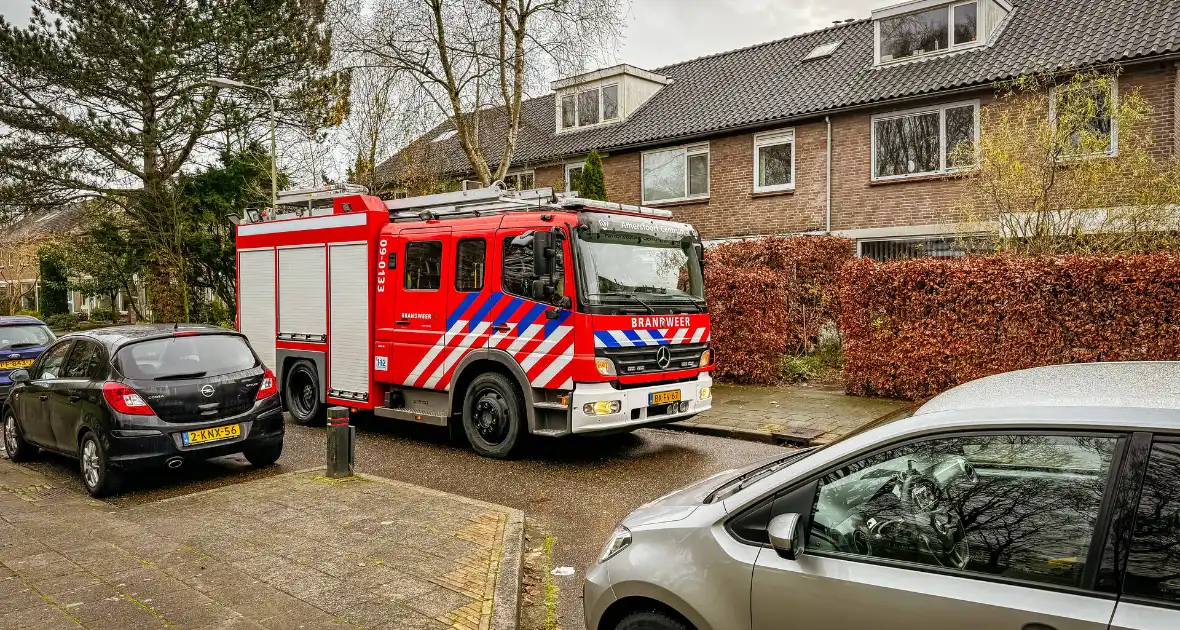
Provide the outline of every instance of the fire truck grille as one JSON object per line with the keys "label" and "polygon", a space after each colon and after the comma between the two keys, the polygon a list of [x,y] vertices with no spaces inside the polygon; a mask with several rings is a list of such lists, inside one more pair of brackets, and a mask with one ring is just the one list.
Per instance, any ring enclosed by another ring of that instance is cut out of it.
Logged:
{"label": "fire truck grille", "polygon": [[[662,346],[646,346],[607,348],[596,348],[596,356],[609,358],[614,361],[617,372],[621,375],[690,369],[698,367],[701,353],[709,347],[707,343],[674,344]],[[666,367],[660,367],[657,361],[659,348],[668,348],[670,361]]]}

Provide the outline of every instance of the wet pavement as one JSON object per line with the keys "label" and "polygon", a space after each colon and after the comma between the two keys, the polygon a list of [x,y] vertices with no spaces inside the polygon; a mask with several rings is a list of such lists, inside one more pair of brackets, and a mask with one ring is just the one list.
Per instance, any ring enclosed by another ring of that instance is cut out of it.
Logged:
{"label": "wet pavement", "polygon": [[[522,510],[528,518],[557,538],[551,565],[574,567],[577,571],[573,577],[555,578],[559,587],[558,620],[564,630],[583,628],[580,599],[583,570],[594,561],[608,533],[630,510],[662,494],[719,471],[762,459],[783,451],[779,446],[652,428],[626,435],[534,441],[518,460],[502,461],[481,458],[466,448],[450,444],[445,431],[386,420],[360,418],[357,422],[356,470]],[[113,506],[131,506],[324,464],[325,429],[289,425],[283,456],[275,467],[255,471],[239,455],[191,465],[172,471],[161,471],[130,481],[124,493],[107,500]],[[28,466],[51,478],[59,486],[82,489],[73,461],[44,454]]]}

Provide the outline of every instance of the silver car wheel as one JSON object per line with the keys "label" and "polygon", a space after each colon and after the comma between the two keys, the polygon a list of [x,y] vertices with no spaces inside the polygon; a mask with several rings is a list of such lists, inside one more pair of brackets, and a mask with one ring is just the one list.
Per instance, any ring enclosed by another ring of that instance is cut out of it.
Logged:
{"label": "silver car wheel", "polygon": [[100,462],[96,442],[93,440],[87,440],[83,446],[82,461],[82,465],[84,476],[84,480],[89,489],[98,486]]}
{"label": "silver car wheel", "polygon": [[10,413],[6,415],[4,428],[5,434],[5,446],[8,453],[14,452],[18,449],[15,421],[15,418],[13,414]]}

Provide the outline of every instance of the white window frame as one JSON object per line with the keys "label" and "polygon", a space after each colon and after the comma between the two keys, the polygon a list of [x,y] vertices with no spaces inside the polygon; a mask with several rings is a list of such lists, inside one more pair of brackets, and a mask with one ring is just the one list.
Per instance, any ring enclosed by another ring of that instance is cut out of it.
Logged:
{"label": "white window frame", "polygon": [[[795,162],[796,156],[795,135],[794,128],[789,128],[755,134],[753,138],[753,192],[758,193],[795,190],[796,172]],[[790,183],[766,186],[760,186],[760,170],[759,149],[765,147],[776,146],[790,143],[792,149],[791,158]]]}
{"label": "white window frame", "polygon": [[[568,192],[572,191],[571,174],[572,170],[580,168],[584,170],[585,166],[585,161],[569,163],[564,165],[564,169],[565,191]],[[577,191],[580,193],[583,191]]]}
{"label": "white window frame", "polygon": [[[519,175],[529,174],[533,179],[533,188],[536,188],[535,175],[535,169],[519,169],[517,170],[513,170],[505,173],[505,186],[507,186],[507,178],[516,176],[519,184]],[[519,186],[516,190],[523,190]]]}
{"label": "white window frame", "polygon": [[[989,34],[985,32],[987,21],[985,17],[986,7],[988,3],[984,0],[966,0],[946,3],[943,7],[948,12],[948,45],[946,49],[925,52],[895,59],[881,60],[881,22],[914,13],[923,13],[939,7],[941,5],[926,6],[894,15],[879,18],[874,20],[874,61],[876,65],[884,65],[896,63],[902,63],[964,50],[984,46],[988,40]],[[957,45],[954,42],[954,11],[956,7],[976,3],[977,32],[975,41]]]}
{"label": "white window frame", "polygon": [[[1110,147],[1108,151],[1086,155],[1071,156],[1061,159],[1082,159],[1092,157],[1114,157],[1118,155],[1118,121],[1114,113],[1117,109],[1119,96],[1118,89],[1118,76],[1110,76],[1110,85],[1109,104],[1111,112],[1111,128]],[[1055,124],[1056,116],[1055,108],[1057,91],[1060,86],[1054,85],[1049,87],[1049,112],[1050,122]],[[1086,82],[1085,85],[1092,85],[1094,82]]]}
{"label": "white window frame", "polygon": [[[973,99],[929,106],[874,114],[870,119],[871,151],[870,168],[871,181],[886,181],[962,172],[972,170],[978,167],[979,157],[978,153],[980,130],[980,100]],[[937,112],[939,115],[939,143],[940,157],[938,170],[877,177],[877,150],[876,123],[880,120],[886,120]],[[974,136],[973,141],[976,148],[976,159],[973,165],[961,167],[948,167],[947,162],[946,129],[946,110],[968,106],[974,106]]]}
{"label": "white window frame", "polygon": [[[592,128],[621,121],[624,117],[623,112],[624,91],[622,82],[614,81],[586,88],[573,87],[568,91],[558,94],[556,98],[556,128],[559,133]],[[592,91],[597,92],[598,102],[599,121],[595,123],[582,125],[580,117],[579,98],[582,93]],[[604,90],[610,87],[617,87],[617,100],[615,117],[608,119],[603,118],[605,113],[603,95]],[[570,127],[562,127],[562,100],[567,97],[572,97],[574,101],[574,124]]]}
{"label": "white window frame", "polygon": [[[645,151],[641,155],[641,161],[640,178],[642,203],[655,205],[693,200],[709,199],[711,189],[711,163],[710,146],[708,142],[666,147]],[[646,188],[644,180],[645,164],[648,154],[678,149],[684,151],[685,167],[685,196],[681,197],[656,200],[647,200],[646,195]],[[687,163],[688,157],[702,154],[706,155],[706,191],[695,195],[689,194],[689,184],[690,174]]]}

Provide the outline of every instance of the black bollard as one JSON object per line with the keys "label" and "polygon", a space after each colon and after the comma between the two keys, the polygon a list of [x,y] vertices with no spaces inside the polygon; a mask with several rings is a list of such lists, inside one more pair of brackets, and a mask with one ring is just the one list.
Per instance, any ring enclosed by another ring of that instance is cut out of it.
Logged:
{"label": "black bollard", "polygon": [[354,471],[354,445],[355,427],[350,426],[348,408],[337,406],[327,409],[328,425],[327,450],[327,476],[331,478],[341,478],[353,475]]}

